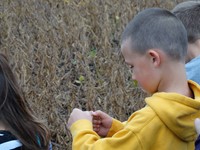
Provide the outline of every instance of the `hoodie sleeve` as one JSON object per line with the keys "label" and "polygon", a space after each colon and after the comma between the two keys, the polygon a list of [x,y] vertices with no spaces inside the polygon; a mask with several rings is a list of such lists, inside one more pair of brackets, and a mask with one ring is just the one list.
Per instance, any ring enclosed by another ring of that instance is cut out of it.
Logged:
{"label": "hoodie sleeve", "polygon": [[117,132],[123,129],[125,124],[126,124],[126,120],[125,122],[120,122],[119,120],[113,119],[112,125],[107,135],[107,137],[111,137],[112,136]]}
{"label": "hoodie sleeve", "polygon": [[101,138],[93,131],[91,122],[87,120],[79,120],[72,124],[72,125],[70,129],[71,133],[72,133],[73,139],[72,149],[77,150],[115,150],[130,149],[134,149],[141,150],[141,146],[140,143],[141,143],[138,138],[134,133],[129,130],[125,128],[122,129],[111,137],[103,138]]}

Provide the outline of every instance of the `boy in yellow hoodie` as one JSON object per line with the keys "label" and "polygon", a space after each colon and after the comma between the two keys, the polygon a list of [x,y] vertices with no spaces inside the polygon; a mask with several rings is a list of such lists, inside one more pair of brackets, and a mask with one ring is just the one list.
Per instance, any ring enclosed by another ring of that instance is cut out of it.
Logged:
{"label": "boy in yellow hoodie", "polygon": [[169,150],[173,149],[180,150],[194,150],[194,141],[197,135],[194,126],[194,120],[200,113],[200,89],[199,85],[191,81],[187,81],[185,70],[185,58],[187,51],[187,33],[181,21],[175,17],[172,13],[167,10],[158,8],[150,8],[142,11],[129,23],[122,34],[121,47],[121,51],[124,57],[125,61],[129,66],[132,72],[132,76],[133,80],[137,80],[140,86],[152,96],[145,99],[147,105],[142,109],[132,114],[127,121],[123,123],[115,119],[100,111],[95,112],[83,111],[75,108],[72,112],[68,121],[68,125],[73,137],[73,144],[72,146],[74,150]]}

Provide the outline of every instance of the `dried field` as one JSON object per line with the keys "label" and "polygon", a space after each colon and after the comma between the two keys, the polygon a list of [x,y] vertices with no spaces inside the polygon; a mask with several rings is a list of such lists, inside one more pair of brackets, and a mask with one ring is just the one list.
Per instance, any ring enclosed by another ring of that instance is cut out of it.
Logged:
{"label": "dried field", "polygon": [[11,64],[19,79],[21,85],[30,105],[33,109],[36,116],[44,120],[45,124],[50,128],[52,136],[52,141],[54,150],[71,150],[71,137],[66,128],[66,124],[70,113],[75,106],[84,110],[95,110],[100,109],[121,120],[126,120],[129,115],[136,110],[144,106],[143,98],[147,95],[141,89],[135,86],[119,52],[120,35],[127,22],[139,11],[148,7],[161,7],[171,9],[174,5],[181,1],[175,0],[114,0],[110,1],[96,0],[1,0],[0,9],[0,51],[6,54],[9,58]]}

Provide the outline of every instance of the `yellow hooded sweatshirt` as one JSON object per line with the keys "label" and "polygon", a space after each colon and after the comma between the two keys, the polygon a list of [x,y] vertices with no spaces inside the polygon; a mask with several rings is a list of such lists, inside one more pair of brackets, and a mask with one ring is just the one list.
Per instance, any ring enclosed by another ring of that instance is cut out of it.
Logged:
{"label": "yellow hooded sweatshirt", "polygon": [[175,93],[166,93],[162,92],[153,94],[151,97],[145,99],[147,106],[140,110],[132,114],[128,120],[124,124],[114,119],[113,120],[112,126],[106,138],[102,138],[97,135],[93,130],[91,121],[85,120],[79,120],[72,124],[70,129],[73,137],[73,142],[72,149],[75,150],[194,150],[194,142],[197,136],[194,126],[194,119],[200,116],[200,86],[192,81],[189,81],[190,88],[191,88],[194,94],[194,99]]}

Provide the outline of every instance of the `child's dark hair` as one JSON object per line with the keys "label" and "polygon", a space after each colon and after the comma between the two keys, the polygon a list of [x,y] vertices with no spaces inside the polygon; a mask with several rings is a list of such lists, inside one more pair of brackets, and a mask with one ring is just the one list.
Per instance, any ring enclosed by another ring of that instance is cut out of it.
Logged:
{"label": "child's dark hair", "polygon": [[0,120],[8,129],[12,134],[18,138],[23,145],[23,150],[36,150],[40,149],[43,150],[47,150],[49,145],[50,139],[50,135],[48,129],[41,123],[37,121],[30,111],[25,100],[15,77],[9,65],[7,58],[2,54],[0,54]]}
{"label": "child's dark hair", "polygon": [[169,11],[164,9],[156,8],[150,8],[143,11],[136,15],[132,21],[128,24],[124,31],[122,35],[122,42],[128,39],[132,40],[131,41],[131,46],[132,50],[134,50],[142,54],[144,54],[147,50],[155,48],[163,50],[168,56],[174,60],[178,60],[185,61],[185,56],[187,52],[187,34],[185,29],[183,25],[179,19],[173,14]]}
{"label": "child's dark hair", "polygon": [[188,41],[189,43],[193,43],[197,40],[200,39],[200,2],[194,1],[186,1],[188,2],[183,2],[177,5],[172,11],[182,22],[184,25],[187,31],[188,37]]}

